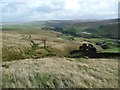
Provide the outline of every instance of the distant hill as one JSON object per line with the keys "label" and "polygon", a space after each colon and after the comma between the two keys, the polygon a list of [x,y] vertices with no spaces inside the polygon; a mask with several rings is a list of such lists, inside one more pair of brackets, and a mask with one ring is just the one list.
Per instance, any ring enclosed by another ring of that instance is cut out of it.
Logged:
{"label": "distant hill", "polygon": [[110,19],[108,20],[53,20],[43,21],[44,23],[45,24],[49,26],[59,27],[63,27],[67,25],[71,25],[79,27],[97,27],[103,25],[114,24],[118,23],[119,20],[117,19]]}
{"label": "distant hill", "polygon": [[110,19],[106,20],[53,20],[39,21],[24,22],[1,22],[0,25],[40,25],[53,26],[57,26],[55,27],[59,26],[63,26],[61,27],[68,25],[74,25],[72,26],[76,25],[74,26],[85,27],[94,27],[103,25],[114,24],[118,23],[119,19]]}
{"label": "distant hill", "polygon": [[[55,20],[51,21],[49,21],[45,24],[47,24],[46,28],[44,28],[42,29],[51,30],[59,31],[65,34],[69,34],[73,36],[83,37],[88,38],[109,38],[116,39],[120,38],[118,36],[119,31],[118,28],[119,19],[110,19],[108,20],[102,20],[98,21],[100,20],[94,21],[95,20],[90,21],[86,21],[74,20],[67,20],[69,21],[65,20],[59,21],[60,20],[53,21]],[[52,26],[52,29],[51,28]]]}
{"label": "distant hill", "polygon": [[111,24],[102,25],[96,28],[90,28],[83,30],[86,32],[91,33],[91,36],[94,37],[101,37],[115,39],[120,39],[119,32],[120,34],[119,28],[118,30],[118,25],[120,25],[120,22],[119,24],[115,23]]}
{"label": "distant hill", "polygon": [[111,19],[107,20],[52,20],[40,21],[36,21],[21,23],[2,23],[3,25],[2,30],[13,30],[22,29],[22,30],[26,29],[30,29],[32,30],[37,29],[48,30],[52,30],[56,31],[61,32],[64,34],[68,34],[74,36],[80,37],[93,38],[118,38],[117,34],[118,34],[119,30],[118,32],[118,26],[117,28],[120,19]]}
{"label": "distant hill", "polygon": [[119,21],[119,19],[110,19],[108,20],[100,20],[94,21],[84,22],[80,22],[74,23],[74,25],[82,27],[96,27],[104,25],[106,25],[111,24],[109,25],[113,24],[117,24]]}

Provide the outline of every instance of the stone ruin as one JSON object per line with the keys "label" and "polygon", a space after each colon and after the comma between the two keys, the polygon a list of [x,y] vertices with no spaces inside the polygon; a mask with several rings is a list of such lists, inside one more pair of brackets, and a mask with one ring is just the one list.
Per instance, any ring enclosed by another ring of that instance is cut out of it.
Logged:
{"label": "stone ruin", "polygon": [[79,51],[80,51],[84,53],[91,53],[89,54],[93,53],[97,53],[97,49],[91,44],[86,44],[84,43],[83,45],[79,47]]}
{"label": "stone ruin", "polygon": [[79,57],[88,56],[90,58],[109,58],[113,57],[111,58],[115,57],[120,58],[120,52],[114,53],[116,52],[97,52],[97,49],[91,44],[87,44],[85,43],[81,46],[79,46],[79,50],[74,50],[70,52],[71,57],[70,55],[70,57],[81,58]]}

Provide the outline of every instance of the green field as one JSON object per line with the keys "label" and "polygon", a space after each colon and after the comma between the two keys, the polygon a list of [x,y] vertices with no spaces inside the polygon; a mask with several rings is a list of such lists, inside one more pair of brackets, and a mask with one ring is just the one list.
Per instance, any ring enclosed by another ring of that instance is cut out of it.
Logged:
{"label": "green field", "polygon": [[110,48],[112,49],[108,49],[101,51],[104,52],[115,52],[116,53],[120,52],[120,48],[114,47]]}

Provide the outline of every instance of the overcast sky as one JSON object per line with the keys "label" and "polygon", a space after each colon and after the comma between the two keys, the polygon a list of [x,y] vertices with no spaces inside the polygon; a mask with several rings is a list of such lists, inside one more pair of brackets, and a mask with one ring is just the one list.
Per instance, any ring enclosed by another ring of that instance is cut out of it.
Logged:
{"label": "overcast sky", "polygon": [[2,17],[0,18],[0,22],[2,19],[2,22],[15,22],[32,21],[50,20],[63,20],[80,19],[104,19],[117,18],[118,16],[118,0],[2,0],[2,2],[0,5],[0,13],[2,13]]}

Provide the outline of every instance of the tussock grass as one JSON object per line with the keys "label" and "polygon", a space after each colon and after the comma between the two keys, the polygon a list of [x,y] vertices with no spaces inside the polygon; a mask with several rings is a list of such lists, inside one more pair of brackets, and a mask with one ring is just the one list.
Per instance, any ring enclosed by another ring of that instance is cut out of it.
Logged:
{"label": "tussock grass", "polygon": [[4,61],[8,61],[17,60],[20,59],[18,60],[22,59],[25,59],[26,57],[23,52],[20,51],[22,50],[16,50],[12,48],[2,48],[2,60]]}
{"label": "tussock grass", "polygon": [[[73,41],[72,42],[68,40],[64,40],[59,38],[57,38],[57,33],[53,32],[45,31],[41,31],[39,32],[35,30],[35,31],[39,33],[35,33],[31,34],[31,38],[34,43],[33,45],[29,44],[31,43],[29,39],[29,35],[32,31],[31,30],[29,31],[16,31],[12,30],[14,31],[9,32],[11,31],[3,31],[3,43],[4,47],[2,49],[3,52],[2,53],[3,61],[8,61],[19,60],[23,59],[34,58],[34,59],[47,57],[55,56],[62,57],[66,56],[69,52],[75,49],[78,49],[78,45]],[[45,49],[43,45],[43,42],[40,40],[46,37],[47,39],[46,44],[47,42],[47,48]],[[46,35],[47,32],[47,36],[43,36]],[[29,32],[30,32],[30,33],[26,33]]]}
{"label": "tussock grass", "polygon": [[[3,73],[2,82],[3,80],[2,87],[5,88],[55,88],[53,87],[60,88],[64,87],[71,88],[69,87],[82,88],[105,88],[103,87],[110,88],[117,88],[118,86],[118,63],[117,59],[99,59],[79,58],[81,59],[65,58],[65,57],[70,51],[74,50],[78,50],[79,46],[80,45],[85,42],[85,43],[88,41],[81,40],[71,41],[62,39],[57,37],[57,33],[53,32],[45,31],[35,31],[33,34],[33,30],[31,31],[23,31],[17,30],[19,31],[4,31],[3,34],[3,40],[2,57],[4,62],[2,64],[2,75]],[[31,34],[32,38],[38,45],[34,47],[31,46],[27,39],[29,34]],[[47,48],[44,48],[43,45],[40,40],[44,38],[45,37],[47,37]]]}
{"label": "tussock grass", "polygon": [[7,88],[49,88],[61,88],[63,87],[68,88],[72,87],[77,88],[118,88],[118,61],[114,59],[82,59],[84,58],[79,59],[65,58],[52,57],[50,58],[32,59],[21,60],[17,61],[7,62],[2,63],[8,67],[3,67],[3,79],[2,77],[3,82],[2,87]]}
{"label": "tussock grass", "polygon": [[41,48],[43,49],[33,48],[29,48],[24,49],[22,48],[23,49],[19,48],[12,47],[14,48],[8,47],[3,47],[2,50],[2,61],[9,61],[18,60],[25,59],[34,58],[32,59],[47,57],[55,56],[59,55],[55,53],[53,49],[48,47],[47,49]]}

